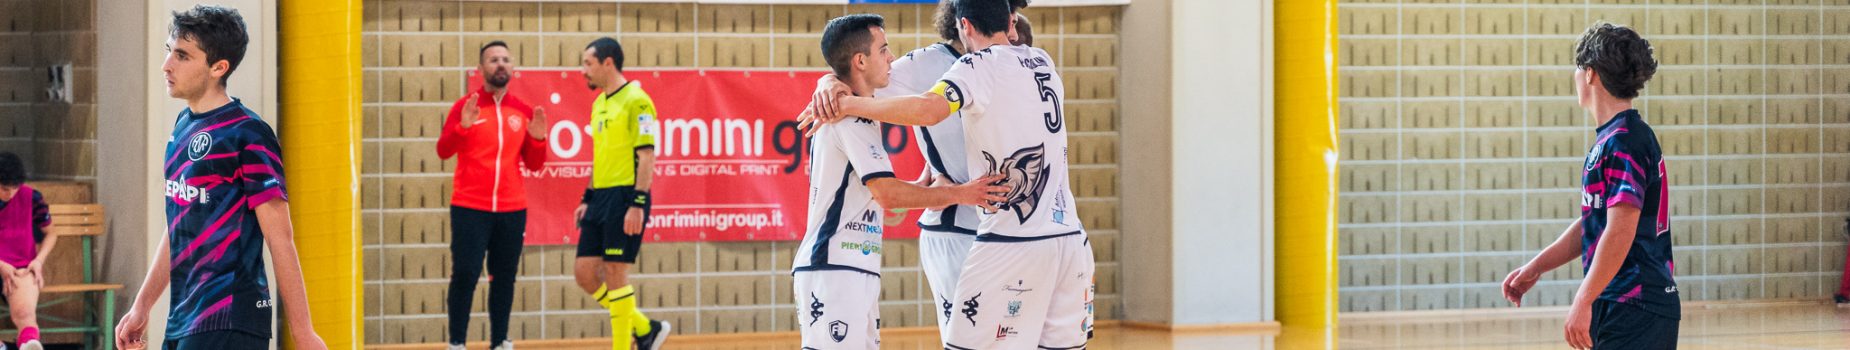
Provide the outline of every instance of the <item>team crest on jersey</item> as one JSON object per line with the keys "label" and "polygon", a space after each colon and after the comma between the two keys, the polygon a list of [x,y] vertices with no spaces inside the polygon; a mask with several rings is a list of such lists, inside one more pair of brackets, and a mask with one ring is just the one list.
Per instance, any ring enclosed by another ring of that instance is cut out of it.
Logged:
{"label": "team crest on jersey", "polygon": [[1020,223],[1025,223],[1034,213],[1039,204],[1050,173],[1050,166],[1045,158],[1044,144],[1018,150],[1012,155],[1000,161],[987,151],[982,152],[989,166],[988,174],[1002,174],[1006,175],[1002,185],[1009,186],[1011,190],[1004,196],[1005,201],[997,204],[1001,209],[1014,211]]}
{"label": "team crest on jersey", "polygon": [[197,133],[190,137],[186,149],[189,160],[197,161],[201,160],[209,153],[212,142],[212,138],[210,134],[202,131]]}
{"label": "team crest on jersey", "polygon": [[519,130],[522,126],[522,120],[517,116],[508,116],[506,122],[510,130]]}

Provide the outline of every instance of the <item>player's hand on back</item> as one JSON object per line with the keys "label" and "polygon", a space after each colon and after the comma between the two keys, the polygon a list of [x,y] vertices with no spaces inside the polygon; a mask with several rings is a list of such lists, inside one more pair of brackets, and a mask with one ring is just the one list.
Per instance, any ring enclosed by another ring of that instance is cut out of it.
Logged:
{"label": "player's hand on back", "polygon": [[[942,187],[959,185],[954,180],[943,174],[937,174],[928,179],[928,187]],[[941,211],[947,210],[950,206],[944,206],[930,209],[934,210]]]}
{"label": "player's hand on back", "polygon": [[467,101],[465,101],[461,114],[460,127],[466,129],[476,124],[479,119],[480,112],[480,108],[478,104],[479,100],[479,93],[471,93]]}
{"label": "player's hand on back", "polygon": [[950,186],[954,193],[955,204],[977,206],[992,212],[996,210],[994,203],[1006,200],[1002,195],[1009,192],[1010,188],[1006,186],[996,185],[1005,176],[1000,174],[992,174],[961,185]]}
{"label": "player's hand on back", "polygon": [[546,134],[549,123],[543,107],[535,107],[532,113],[532,117],[528,125],[528,130],[530,137],[539,140],[546,140]]}

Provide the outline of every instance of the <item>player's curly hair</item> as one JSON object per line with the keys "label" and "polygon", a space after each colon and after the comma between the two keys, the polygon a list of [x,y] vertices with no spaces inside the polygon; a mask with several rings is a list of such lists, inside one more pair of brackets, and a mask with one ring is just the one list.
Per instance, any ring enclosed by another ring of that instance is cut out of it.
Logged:
{"label": "player's curly hair", "polygon": [[1599,22],[1588,28],[1580,38],[1575,47],[1575,65],[1580,68],[1589,69],[1597,73],[1604,88],[1615,97],[1623,99],[1634,99],[1656,72],[1657,62],[1652,56],[1654,51],[1650,43],[1629,27],[1603,22]]}

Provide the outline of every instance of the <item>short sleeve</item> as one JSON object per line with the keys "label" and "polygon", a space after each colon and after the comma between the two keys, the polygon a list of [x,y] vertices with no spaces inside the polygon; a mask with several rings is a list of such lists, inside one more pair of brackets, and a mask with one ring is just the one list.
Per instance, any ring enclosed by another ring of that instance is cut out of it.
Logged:
{"label": "short sleeve", "polygon": [[830,126],[837,129],[835,134],[840,138],[840,145],[848,161],[863,183],[880,178],[891,178],[895,177],[887,152],[883,146],[880,124],[863,118],[856,118],[852,120]]}
{"label": "short sleeve", "polygon": [[1629,205],[1635,208],[1643,208],[1643,197],[1648,185],[1654,182],[1650,169],[1656,169],[1648,167],[1642,162],[1647,160],[1634,153],[1621,140],[1611,140],[1599,170],[1604,180],[1605,191],[1601,194],[1606,200],[1605,206],[1609,208],[1623,204]]}
{"label": "short sleeve", "polygon": [[986,68],[985,54],[979,52],[962,56],[930,91],[943,96],[950,102],[953,111],[960,111],[967,115],[982,115],[991,94],[989,81],[982,70],[991,68]]}
{"label": "short sleeve", "polygon": [[655,147],[655,141],[659,128],[659,123],[657,119],[657,112],[651,99],[643,98],[635,109],[635,119],[633,124],[636,132],[635,145],[636,148]]}
{"label": "short sleeve", "polygon": [[242,193],[248,194],[247,204],[251,209],[274,199],[287,200],[283,174],[283,164],[279,153],[280,149],[276,135],[266,125],[259,123],[246,123],[243,127],[248,128],[249,137],[238,152],[239,165],[237,183]]}

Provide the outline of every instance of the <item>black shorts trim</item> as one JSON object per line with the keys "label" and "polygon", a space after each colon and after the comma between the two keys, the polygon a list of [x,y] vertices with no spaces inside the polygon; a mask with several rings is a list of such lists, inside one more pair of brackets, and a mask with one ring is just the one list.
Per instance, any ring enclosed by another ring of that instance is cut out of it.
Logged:
{"label": "black shorts trim", "polygon": [[991,233],[977,235],[976,242],[1014,243],[1030,242],[1064,237],[1083,234],[1083,231],[1072,231],[1074,232],[1035,237],[1023,237],[1009,236]]}
{"label": "black shorts trim", "polygon": [[[973,229],[960,227],[950,224],[941,223],[936,225],[928,225],[921,223],[916,224],[920,229],[937,232],[941,232],[961,234],[974,236],[978,233]],[[942,213],[949,215],[954,213],[948,210]]]}
{"label": "black shorts trim", "polygon": [[871,275],[875,277],[880,277],[880,273],[875,272],[859,268],[848,266],[828,264],[823,265],[815,265],[793,268],[792,275],[799,272],[826,271],[850,271],[863,273]]}

